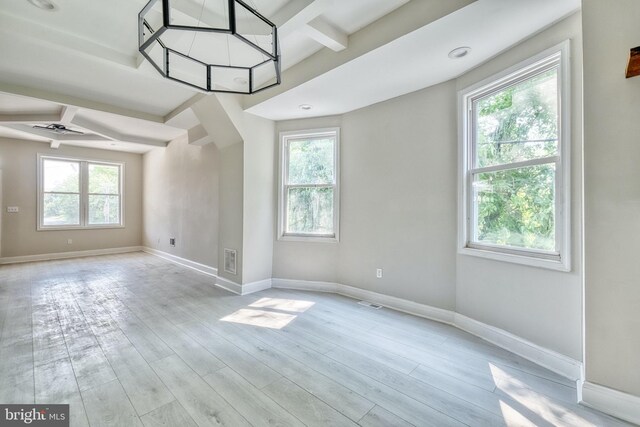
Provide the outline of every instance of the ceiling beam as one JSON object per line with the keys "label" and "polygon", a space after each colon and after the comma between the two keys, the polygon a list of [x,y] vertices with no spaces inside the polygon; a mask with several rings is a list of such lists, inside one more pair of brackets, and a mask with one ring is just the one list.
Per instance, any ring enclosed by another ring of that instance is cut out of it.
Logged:
{"label": "ceiling beam", "polygon": [[60,121],[60,114],[56,113],[31,113],[29,114],[0,114],[0,124],[10,124],[31,123],[35,124],[44,123],[52,123]]}
{"label": "ceiling beam", "polygon": [[197,117],[206,132],[219,149],[238,143],[242,143],[243,139],[224,108],[216,96],[207,96],[192,106],[193,111]]}
{"label": "ceiling beam", "polygon": [[209,135],[206,130],[202,125],[198,125],[188,130],[188,143],[192,145],[203,146],[212,143],[213,139]]}
{"label": "ceiling beam", "polygon": [[[369,25],[348,36],[348,48],[336,53],[327,49],[322,49],[283,72],[282,84],[268,90],[243,98],[245,110],[254,113],[253,107],[340,67],[401,37],[405,36],[473,3],[473,0],[422,0],[418,1],[396,0],[389,0],[389,4],[402,5]],[[316,0],[293,19],[283,25],[281,32],[296,31],[319,16],[323,11],[316,10],[322,6],[326,9],[330,4],[330,0]],[[304,22],[298,26],[300,20]]]}
{"label": "ceiling beam", "polygon": [[15,95],[39,99],[48,101],[64,105],[106,112],[156,123],[164,123],[164,118],[160,116],[98,102],[57,93],[18,85],[14,85],[0,82],[0,92]]}
{"label": "ceiling beam", "polygon": [[319,16],[314,19],[298,30],[302,33],[319,43],[337,52],[346,49],[348,45],[348,35],[344,32],[336,28],[326,21],[323,17]]}
{"label": "ceiling beam", "polygon": [[59,121],[61,123],[66,125],[71,123],[72,120],[75,116],[78,111],[78,108],[73,106],[63,106],[61,110]]}
{"label": "ceiling beam", "polygon": [[170,125],[172,120],[174,119],[186,110],[190,108],[195,104],[204,98],[208,95],[202,93],[198,93],[193,96],[181,104],[163,118],[163,123]]}
{"label": "ceiling beam", "polygon": [[290,15],[286,21],[281,23],[278,32],[280,39],[284,38],[303,28],[311,21],[318,17],[323,13],[331,6],[332,0],[316,0],[311,2],[304,1],[296,2],[297,8],[297,12],[293,14],[290,13],[296,9],[289,11]]}
{"label": "ceiling beam", "polygon": [[157,147],[166,147],[169,141],[160,141],[136,136],[123,134],[119,132],[95,122],[80,116],[76,116],[71,120],[71,124],[78,127],[98,135],[107,140],[133,143]]}
{"label": "ceiling beam", "polygon": [[276,26],[280,27],[313,3],[314,3],[314,0],[291,0],[279,9],[273,16],[271,20]]}

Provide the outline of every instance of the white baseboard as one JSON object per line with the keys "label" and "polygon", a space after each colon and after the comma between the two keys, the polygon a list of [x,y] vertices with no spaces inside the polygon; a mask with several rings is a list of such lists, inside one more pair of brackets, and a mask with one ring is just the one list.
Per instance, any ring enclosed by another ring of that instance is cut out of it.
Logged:
{"label": "white baseboard", "polygon": [[143,246],[142,251],[159,257],[180,265],[200,272],[216,278],[216,286],[239,295],[245,295],[267,289],[271,288],[271,279],[262,280],[245,284],[240,284],[222,277],[218,276],[218,272],[217,268],[203,264],[184,258],[179,257],[159,250]]}
{"label": "white baseboard", "polygon": [[453,311],[438,308],[395,297],[390,296],[337,283],[282,279],[272,279],[272,287],[279,288],[336,293],[358,299],[369,301],[393,309],[455,326],[535,363],[545,367],[561,375],[574,381],[581,377],[582,363],[554,351],[542,347],[506,331],[469,318]]}
{"label": "white baseboard", "polygon": [[261,291],[267,289],[271,288],[271,279],[266,279],[245,284],[240,284],[222,277],[217,277],[216,286],[236,294],[239,295],[246,295]]}
{"label": "white baseboard", "polygon": [[454,318],[454,312],[449,310],[442,309],[396,297],[386,295],[346,285],[339,285],[337,293],[354,298],[371,302],[399,311],[436,321],[449,324],[453,324]]}
{"label": "white baseboard", "polygon": [[103,249],[91,250],[76,251],[42,254],[21,256],[7,257],[0,258],[0,264],[9,264],[42,261],[64,259],[86,257],[104,255],[125,253],[134,252],[138,252],[142,250],[142,247],[138,246],[133,246],[131,247],[107,248]]}
{"label": "white baseboard", "polygon": [[588,406],[606,413],[623,420],[640,425],[640,397],[629,394],[596,384],[588,382],[583,382],[581,389],[581,404]]}
{"label": "white baseboard", "polygon": [[180,265],[193,269],[205,274],[212,276],[217,277],[217,268],[213,267],[203,264],[184,258],[173,255],[166,252],[151,248],[145,246],[141,249],[142,251],[159,257]]}
{"label": "white baseboard", "polygon": [[258,281],[252,282],[242,285],[241,295],[247,295],[252,293],[261,291],[266,289],[270,289],[272,286],[272,279],[265,279]]}
{"label": "white baseboard", "polygon": [[331,282],[311,281],[287,279],[272,278],[272,287],[277,288],[286,289],[303,290],[319,292],[323,292],[338,293],[339,284]]}
{"label": "white baseboard", "polygon": [[581,378],[582,363],[552,350],[545,348],[511,333],[496,327],[483,323],[460,314],[456,313],[454,325],[459,328],[520,356],[552,371],[573,381],[576,381]]}
{"label": "white baseboard", "polygon": [[218,276],[216,280],[216,286],[233,293],[238,295],[242,295],[242,285],[224,278]]}

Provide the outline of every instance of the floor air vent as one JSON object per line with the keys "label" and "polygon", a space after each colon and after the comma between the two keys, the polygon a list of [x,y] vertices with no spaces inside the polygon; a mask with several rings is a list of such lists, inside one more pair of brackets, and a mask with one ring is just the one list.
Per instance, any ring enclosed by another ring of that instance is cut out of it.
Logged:
{"label": "floor air vent", "polygon": [[372,308],[377,310],[378,309],[382,308],[382,306],[377,304],[372,303],[367,301],[359,301],[358,304]]}

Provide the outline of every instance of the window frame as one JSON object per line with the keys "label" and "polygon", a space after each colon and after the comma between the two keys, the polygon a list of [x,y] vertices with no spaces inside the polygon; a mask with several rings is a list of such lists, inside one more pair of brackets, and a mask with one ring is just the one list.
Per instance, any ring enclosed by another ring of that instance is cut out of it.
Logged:
{"label": "window frame", "polygon": [[[125,162],[117,162],[57,155],[37,154],[37,231],[81,230],[96,229],[108,229],[125,228],[125,210],[124,206],[125,202],[124,192],[125,170]],[[80,201],[79,224],[75,225],[47,225],[43,224],[44,218],[44,196],[47,192],[44,191],[44,162],[47,160],[55,160],[71,162],[77,162],[80,164],[79,173],[79,180],[80,190],[79,195]],[[89,196],[98,193],[89,193],[89,165],[100,165],[115,166],[119,168],[119,189],[120,209],[119,216],[120,222],[116,224],[89,224]]]}
{"label": "window frame", "polygon": [[[323,242],[334,243],[339,241],[339,219],[340,211],[339,207],[340,195],[340,128],[336,127],[298,131],[290,131],[280,132],[279,139],[279,166],[278,217],[277,232],[278,240],[285,241],[292,241]],[[307,138],[324,137],[334,137],[334,181],[332,185],[316,185],[319,187],[333,187],[333,234],[286,233],[287,209],[287,190],[291,187],[304,187],[315,186],[310,184],[306,185],[288,185],[286,181],[289,163],[288,159],[289,155],[288,145],[290,141]]]}
{"label": "window frame", "polygon": [[[567,272],[571,271],[571,191],[570,172],[571,126],[570,103],[571,99],[570,58],[570,40],[561,43],[465,89],[460,90],[458,94],[459,114],[459,191],[458,254],[468,255]],[[481,168],[474,168],[475,144],[474,112],[473,105],[474,100],[485,97],[557,66],[559,107],[558,154],[550,157]],[[474,225],[473,216],[474,211],[472,182],[474,174],[497,170],[505,170],[542,164],[552,164],[556,165],[555,178],[555,231],[556,251],[549,251],[473,242]]]}

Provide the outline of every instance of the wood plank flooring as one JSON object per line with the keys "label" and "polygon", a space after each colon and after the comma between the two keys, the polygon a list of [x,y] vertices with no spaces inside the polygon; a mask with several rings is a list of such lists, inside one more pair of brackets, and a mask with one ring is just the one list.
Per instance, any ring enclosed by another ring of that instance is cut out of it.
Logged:
{"label": "wood plank flooring", "polygon": [[328,294],[273,289],[240,297],[213,286],[213,278],[147,254],[137,253],[0,266],[0,403],[69,403],[72,426],[472,426],[622,426],[627,424],[574,403],[576,392],[574,383],[528,361],[452,327],[394,311],[364,307],[349,298]]}

